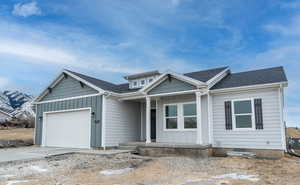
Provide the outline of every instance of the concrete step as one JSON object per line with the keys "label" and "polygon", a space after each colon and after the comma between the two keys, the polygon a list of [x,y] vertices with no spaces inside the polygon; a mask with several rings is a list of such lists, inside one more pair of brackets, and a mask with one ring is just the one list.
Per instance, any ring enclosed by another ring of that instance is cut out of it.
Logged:
{"label": "concrete step", "polygon": [[128,146],[122,145],[118,147],[118,149],[123,150],[134,150],[134,151],[138,148],[135,146]]}

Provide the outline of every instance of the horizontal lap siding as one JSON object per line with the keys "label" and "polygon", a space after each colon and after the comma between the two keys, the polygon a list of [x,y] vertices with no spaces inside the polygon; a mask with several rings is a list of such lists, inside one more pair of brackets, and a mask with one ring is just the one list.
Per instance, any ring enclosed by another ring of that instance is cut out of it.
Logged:
{"label": "horizontal lap siding", "polygon": [[150,90],[148,94],[152,95],[153,94],[167,93],[183,91],[192,90],[196,89],[196,87],[192,85],[182,81],[178,80],[172,77],[170,81],[167,79],[157,86]]}
{"label": "horizontal lap siding", "polygon": [[140,126],[140,102],[124,101],[120,101],[109,96],[106,100],[106,110],[105,137],[105,146],[116,146],[120,143],[135,141],[140,141],[140,135],[141,131]]}
{"label": "horizontal lap siding", "polygon": [[[265,149],[282,149],[281,136],[281,127],[279,106],[279,98],[278,89],[274,88],[268,88],[270,89],[265,89],[236,93],[213,95],[213,132],[214,140],[213,147],[236,148],[242,148]],[[245,131],[225,130],[225,117],[224,102],[227,101],[237,99],[244,99],[247,98],[262,98],[263,123],[264,129],[260,130],[249,131]]]}
{"label": "horizontal lap siding", "polygon": [[82,87],[79,82],[79,81],[69,76],[67,77],[69,78],[63,78],[53,89],[52,87],[52,92],[47,94],[42,100],[43,101],[53,100],[79,96],[94,94],[96,94],[99,92],[85,85]]}
{"label": "horizontal lap siding", "polygon": [[[196,131],[165,131],[164,128],[164,119],[163,110],[164,104],[174,103],[178,103],[191,102],[196,101],[196,99],[195,95],[185,95],[175,96],[165,97],[161,98],[158,102],[157,119],[156,127],[157,137],[157,142],[161,142],[180,143],[190,143],[195,144],[196,142]],[[207,142],[208,138],[208,128],[207,124],[208,120],[207,113],[207,96],[203,96],[202,99],[202,107],[201,105],[202,111],[201,110],[202,118],[202,132],[204,140],[204,142]]]}
{"label": "horizontal lap siding", "polygon": [[[91,146],[94,147],[100,147],[101,145],[101,133],[102,111],[102,96],[91,96],[93,97],[88,97],[69,100],[45,103],[36,105],[36,123],[35,142],[38,146],[42,144],[42,139],[43,117],[43,112],[61,111],[73,109],[87,108],[91,107],[91,111],[95,113],[91,120]],[[70,131],[72,131],[72,127],[70,127]]]}

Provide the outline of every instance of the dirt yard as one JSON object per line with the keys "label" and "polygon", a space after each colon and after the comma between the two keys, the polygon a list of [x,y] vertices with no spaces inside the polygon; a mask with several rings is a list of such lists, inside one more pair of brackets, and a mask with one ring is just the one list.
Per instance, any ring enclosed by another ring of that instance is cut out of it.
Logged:
{"label": "dirt yard", "polygon": [[0,140],[28,140],[33,139],[33,128],[10,128],[6,129],[0,129]]}
{"label": "dirt yard", "polygon": [[75,155],[67,155],[52,157],[45,160],[30,162],[19,164],[8,164],[0,166],[0,183],[6,185],[30,185],[34,184],[53,185],[69,185],[73,184],[102,185],[201,185],[218,184],[216,185],[237,184],[260,184],[298,185],[300,181],[300,158],[287,157],[280,160],[265,160],[237,158],[218,158],[196,159],[181,157],[150,158],[127,154],[120,154],[113,156],[87,155],[73,154]]}

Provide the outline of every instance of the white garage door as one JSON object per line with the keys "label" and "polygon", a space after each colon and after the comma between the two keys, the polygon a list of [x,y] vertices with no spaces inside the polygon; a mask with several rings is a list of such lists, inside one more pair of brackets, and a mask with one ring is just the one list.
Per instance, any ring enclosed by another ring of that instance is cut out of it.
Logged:
{"label": "white garage door", "polygon": [[84,110],[81,110],[64,112],[46,113],[44,118],[43,139],[43,146],[57,147],[80,148],[90,148],[90,143],[91,123],[90,112],[89,108]]}

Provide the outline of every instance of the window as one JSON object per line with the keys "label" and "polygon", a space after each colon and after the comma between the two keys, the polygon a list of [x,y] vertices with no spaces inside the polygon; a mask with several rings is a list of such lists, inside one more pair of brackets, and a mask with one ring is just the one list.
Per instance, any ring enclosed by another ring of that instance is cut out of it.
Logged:
{"label": "window", "polygon": [[153,78],[149,78],[148,81],[148,83],[151,83],[153,80]]}
{"label": "window", "polygon": [[194,103],[190,103],[192,104],[183,104],[183,109],[184,125],[184,129],[193,129],[197,128],[197,121],[196,108],[196,104]]}
{"label": "window", "polygon": [[138,82],[137,81],[133,81],[132,86],[134,88],[136,88],[138,86]]}
{"label": "window", "polygon": [[177,129],[178,127],[178,120],[177,116],[178,114],[177,105],[166,105],[165,108],[165,115],[166,129]]}
{"label": "window", "polygon": [[194,102],[184,102],[186,103],[169,104],[165,104],[164,107],[164,125],[165,123],[164,129],[166,130],[185,131],[185,130],[192,131],[196,130],[197,126],[197,118],[196,103]]}
{"label": "window", "polygon": [[145,85],[145,80],[141,80],[140,82],[142,87],[143,86]]}
{"label": "window", "polygon": [[254,124],[253,123],[253,101],[251,100],[240,100],[238,101],[233,101],[233,119],[235,124],[235,128],[238,129],[252,129]]}

